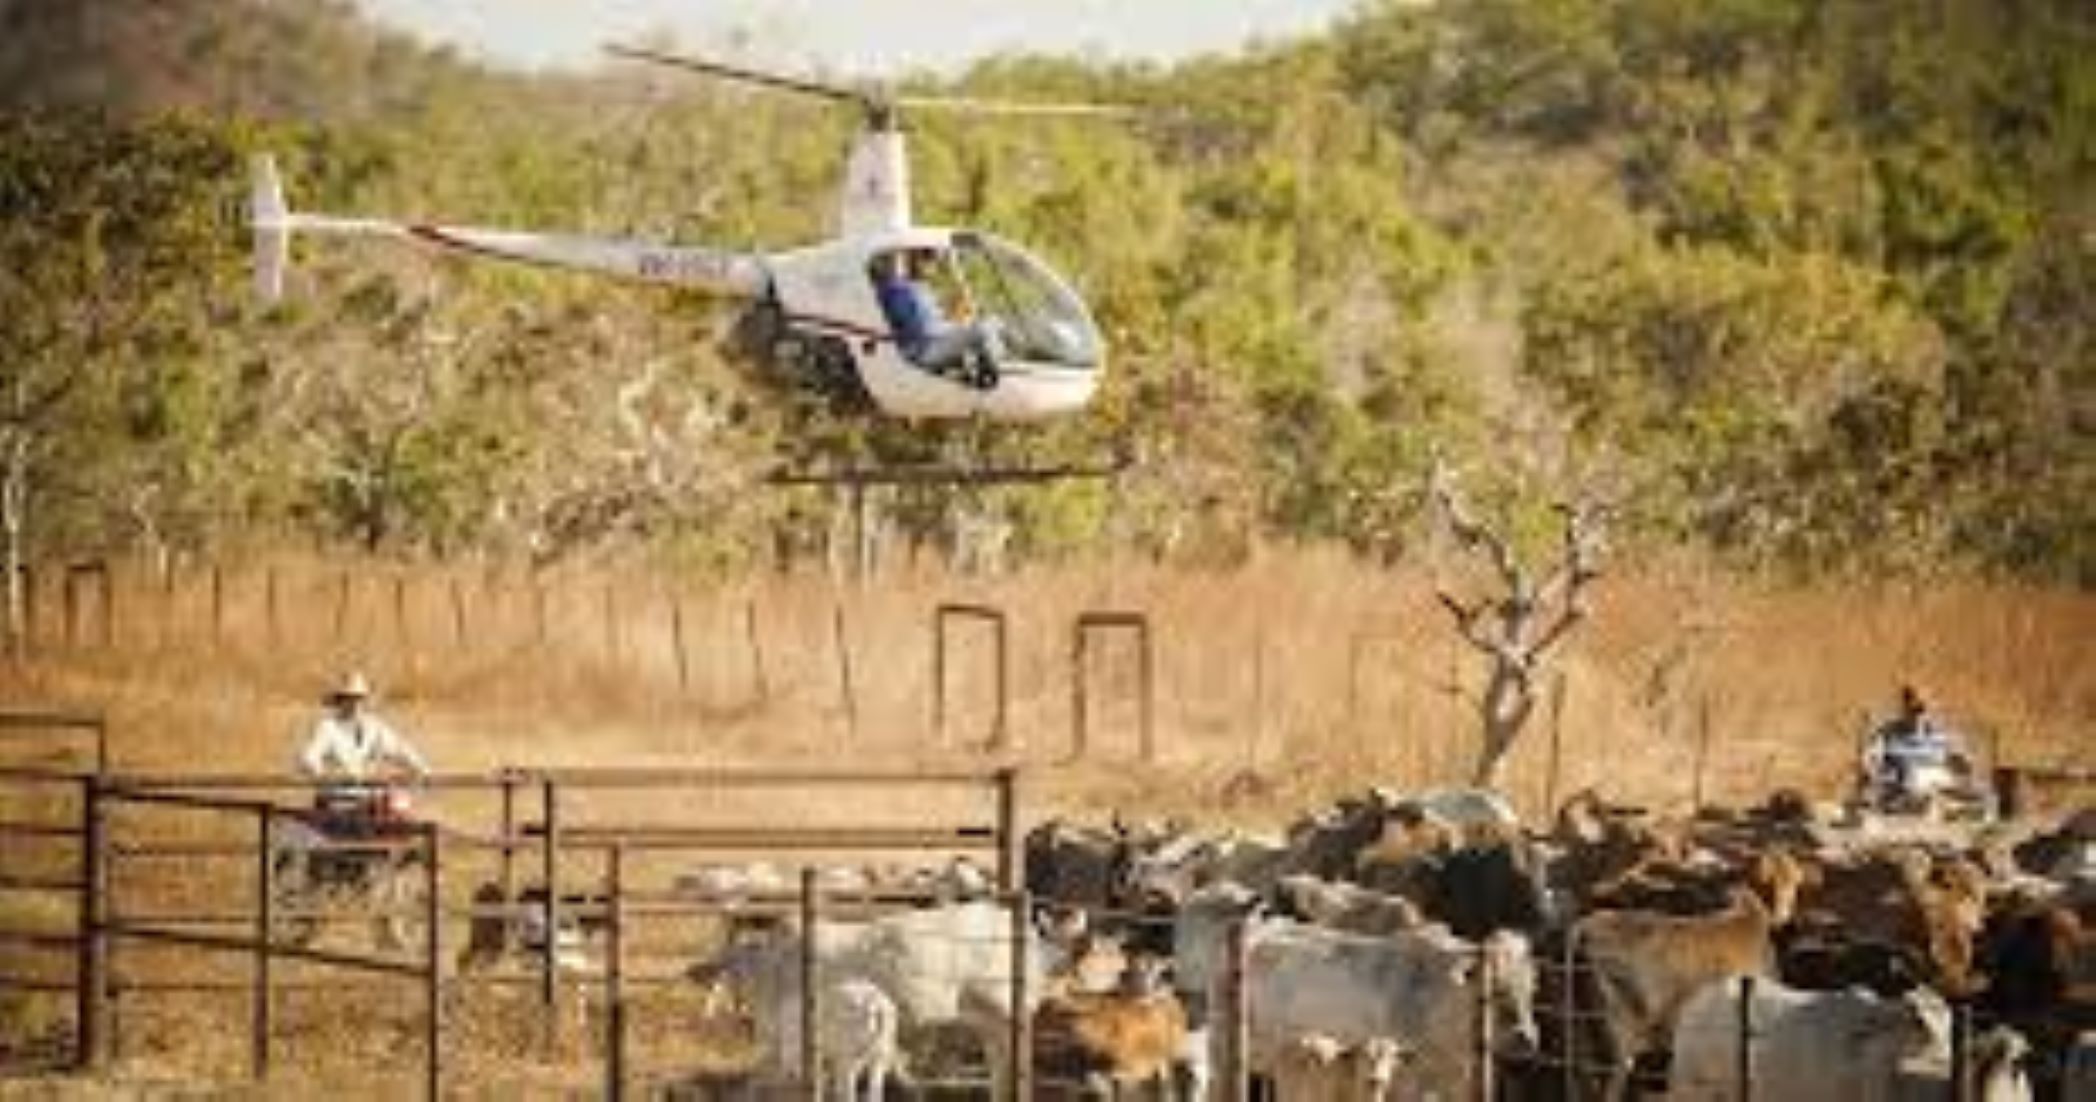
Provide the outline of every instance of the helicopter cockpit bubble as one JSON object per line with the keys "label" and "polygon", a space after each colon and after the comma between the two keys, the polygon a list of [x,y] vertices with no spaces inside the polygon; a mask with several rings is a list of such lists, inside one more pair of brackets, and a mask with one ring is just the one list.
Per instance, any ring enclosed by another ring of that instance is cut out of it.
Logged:
{"label": "helicopter cockpit bubble", "polygon": [[1103,343],[1095,323],[1079,297],[1044,262],[1008,242],[974,231],[957,231],[952,238],[952,256],[959,270],[961,282],[980,324],[997,334],[1003,357],[1029,363],[1088,370],[1098,367]]}

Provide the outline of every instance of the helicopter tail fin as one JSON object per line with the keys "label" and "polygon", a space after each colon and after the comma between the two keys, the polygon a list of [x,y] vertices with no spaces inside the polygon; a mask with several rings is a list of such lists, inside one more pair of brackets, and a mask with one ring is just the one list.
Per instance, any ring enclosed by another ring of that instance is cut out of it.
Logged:
{"label": "helicopter tail fin", "polygon": [[267,154],[257,154],[253,160],[250,222],[254,238],[254,260],[257,291],[265,301],[274,302],[281,298],[292,224],[274,158]]}

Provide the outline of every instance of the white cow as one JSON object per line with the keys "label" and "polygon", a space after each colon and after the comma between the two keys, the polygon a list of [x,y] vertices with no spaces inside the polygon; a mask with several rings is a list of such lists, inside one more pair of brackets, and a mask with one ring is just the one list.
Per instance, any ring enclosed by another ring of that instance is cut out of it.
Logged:
{"label": "white cow", "polygon": [[[1260,921],[1251,926],[1244,981],[1246,1005],[1250,1015],[1250,1062],[1253,1072],[1271,1073],[1289,1044],[1301,1036],[1321,1032],[1352,1046],[1399,1038],[1418,1054],[1407,1076],[1424,1090],[1458,1097],[1472,1091],[1480,997],[1489,1001],[1493,1028],[1512,1050],[1533,1051],[1537,1036],[1533,1013],[1536,973],[1526,939],[1514,933],[1500,933],[1475,946],[1436,926],[1379,936],[1357,935],[1294,923]],[[1479,991],[1481,962],[1490,968],[1489,988]]]}
{"label": "white cow", "polygon": [[[1227,942],[1230,927],[1239,920],[1248,922],[1243,996],[1250,1015],[1250,1070],[1270,1076],[1300,1037],[1321,1033],[1346,1046],[1399,1039],[1416,1055],[1406,1074],[1426,1091],[1458,1096],[1471,1090],[1479,998],[1489,999],[1494,1030],[1508,1049],[1532,1050],[1537,1037],[1533,1013],[1536,972],[1526,939],[1502,932],[1475,946],[1436,924],[1381,936],[1366,936],[1260,917],[1241,918],[1248,906],[1244,891],[1221,887],[1197,893],[1182,912],[1174,941],[1181,986],[1204,997],[1210,1025],[1220,1027],[1225,1021]],[[1479,992],[1479,965],[1488,962],[1491,983]],[[1229,1030],[1216,1028],[1213,1042],[1220,1047]]]}
{"label": "white cow", "polygon": [[[2030,1053],[2030,1044],[2021,1034],[2006,1026],[1994,1026],[1980,1033],[1972,1042],[1970,1057],[1972,1067],[1970,1096],[1973,1102],[2033,1102],[2033,1088],[2021,1065]],[[1932,1100],[1950,1096],[1949,1069],[1947,1065],[1940,1068],[1925,1068],[1921,1076],[1904,1084],[1906,1098]],[[2092,1097],[2096,1094],[2066,1092],[2061,1097],[2070,1099]]]}
{"label": "white cow", "polygon": [[[1882,999],[1862,990],[1823,992],[1798,990],[1758,977],[1746,1010],[1750,1041],[1748,1068],[1754,1096],[1803,1102],[1890,1102],[1902,1096],[1903,1066],[1948,1064],[1950,1011],[1941,998],[1925,987],[1896,1000]],[[1668,1098],[1676,1100],[1728,1100],[1738,1097],[1738,1059],[1741,1030],[1741,983],[1733,976],[1706,984],[1688,999],[1674,1027]]]}
{"label": "white cow", "polygon": [[[832,985],[847,980],[865,981],[882,991],[895,1005],[901,1026],[905,1029],[954,1024],[976,1033],[990,1061],[993,1075],[1001,1083],[1006,1065],[1012,955],[1010,911],[989,902],[972,902],[931,909],[894,912],[863,922],[820,922],[815,930],[819,977]],[[782,925],[746,933],[715,961],[692,971],[703,982],[731,970],[774,977],[796,993],[799,989],[801,943],[800,930]],[[773,990],[770,998],[754,994],[759,1044],[766,1052],[766,1071],[785,1072],[798,1043],[788,1037],[781,1023],[798,1020],[798,1004]],[[1025,947],[1030,1013],[1042,989],[1043,946],[1029,928]]]}
{"label": "white cow", "polygon": [[[900,1015],[894,1000],[878,984],[854,976],[821,975],[817,1012],[815,1048],[823,1069],[828,1072],[839,1099],[852,1102],[861,1097],[883,1102],[887,1080],[899,1064]],[[755,1010],[755,1023],[765,1076],[775,1079],[787,1078],[802,1056],[803,988],[799,956],[775,952],[772,945],[753,939],[733,944],[713,965],[717,978],[742,990]]]}

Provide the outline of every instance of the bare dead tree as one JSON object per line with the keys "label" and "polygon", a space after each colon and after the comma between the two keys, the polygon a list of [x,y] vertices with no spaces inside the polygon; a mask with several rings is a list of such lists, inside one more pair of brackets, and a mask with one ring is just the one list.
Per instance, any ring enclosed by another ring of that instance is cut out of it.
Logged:
{"label": "bare dead tree", "polygon": [[1466,598],[1437,583],[1435,595],[1451,616],[1462,639],[1487,659],[1487,680],[1478,701],[1481,745],[1471,783],[1492,789],[1500,786],[1505,762],[1534,712],[1547,664],[1574,629],[1589,615],[1588,591],[1599,577],[1605,507],[1590,498],[1556,506],[1561,530],[1560,546],[1544,571],[1525,563],[1506,534],[1480,520],[1461,496],[1451,473],[1437,462],[1429,477],[1429,492],[1450,532],[1466,552],[1484,560],[1493,575],[1490,591]]}

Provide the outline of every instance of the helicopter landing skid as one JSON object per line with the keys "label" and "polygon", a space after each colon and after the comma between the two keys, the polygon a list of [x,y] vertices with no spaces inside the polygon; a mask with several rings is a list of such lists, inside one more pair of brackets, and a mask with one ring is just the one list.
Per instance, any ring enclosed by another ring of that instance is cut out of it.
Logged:
{"label": "helicopter landing skid", "polygon": [[1040,485],[1066,481],[1114,479],[1132,466],[1132,455],[1117,454],[1104,464],[1060,464],[1037,466],[972,466],[941,464],[915,464],[887,467],[849,467],[826,470],[774,470],[763,481],[774,486],[841,486],[857,488],[872,486]]}

